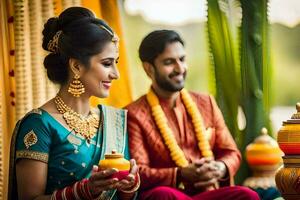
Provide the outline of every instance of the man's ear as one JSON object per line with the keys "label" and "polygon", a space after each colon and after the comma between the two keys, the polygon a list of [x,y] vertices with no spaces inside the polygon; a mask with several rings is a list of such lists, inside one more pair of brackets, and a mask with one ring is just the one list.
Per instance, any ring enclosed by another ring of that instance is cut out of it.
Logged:
{"label": "man's ear", "polygon": [[70,58],[69,61],[69,65],[70,69],[73,73],[78,75],[81,76],[83,71],[83,67],[79,60],[72,58]]}
{"label": "man's ear", "polygon": [[154,77],[155,71],[153,70],[155,70],[153,65],[151,63],[147,62],[143,62],[142,64],[145,71],[148,77],[152,79]]}

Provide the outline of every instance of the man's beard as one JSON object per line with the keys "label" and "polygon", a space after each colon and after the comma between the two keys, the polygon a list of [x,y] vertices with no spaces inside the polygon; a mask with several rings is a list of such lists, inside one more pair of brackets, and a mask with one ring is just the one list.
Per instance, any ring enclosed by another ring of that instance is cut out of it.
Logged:
{"label": "man's beard", "polygon": [[[184,85],[186,74],[186,70],[183,75],[183,80],[179,83],[172,83],[171,81],[167,80],[166,80],[162,77],[160,75],[157,71],[156,67],[155,69],[155,79],[159,87],[166,91],[173,92],[181,91],[184,87]],[[180,74],[181,73],[173,72],[168,76],[171,80],[171,78]]]}

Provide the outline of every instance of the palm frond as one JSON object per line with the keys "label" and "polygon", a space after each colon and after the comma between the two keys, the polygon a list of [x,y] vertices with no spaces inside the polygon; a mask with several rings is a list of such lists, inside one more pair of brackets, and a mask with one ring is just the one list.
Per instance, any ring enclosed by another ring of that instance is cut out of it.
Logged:
{"label": "palm frond", "polygon": [[[212,60],[211,58],[211,63],[213,67],[214,71],[216,91],[216,98],[219,105],[223,113],[226,122],[233,136],[235,137],[239,135],[239,130],[237,124],[237,111],[239,103],[239,93],[240,89],[237,62],[237,54],[235,50],[235,45],[230,28],[228,24],[228,19],[225,13],[220,8],[218,0],[208,0],[208,19],[207,24],[208,30],[209,44]],[[223,9],[226,9],[226,1],[221,1]]]}

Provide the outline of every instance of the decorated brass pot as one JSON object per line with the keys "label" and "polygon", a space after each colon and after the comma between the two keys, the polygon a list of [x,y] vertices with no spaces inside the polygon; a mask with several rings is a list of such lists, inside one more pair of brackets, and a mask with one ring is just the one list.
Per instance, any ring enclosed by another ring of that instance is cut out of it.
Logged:
{"label": "decorated brass pot", "polygon": [[282,152],[279,148],[278,145],[275,140],[268,135],[266,127],[261,130],[261,136],[257,137],[254,141],[254,142],[248,145],[246,149],[246,157],[247,161],[251,167],[262,166],[271,166],[275,165],[275,167],[278,167],[278,164],[283,162],[282,161],[281,157],[283,153]]}
{"label": "decorated brass pot", "polygon": [[286,200],[299,200],[300,198],[300,156],[294,156],[296,155],[292,156],[283,156],[284,166],[283,166],[277,171],[276,176],[275,178],[277,187],[281,194],[284,198]]}
{"label": "decorated brass pot", "polygon": [[246,160],[253,172],[252,176],[247,178],[242,185],[256,189],[260,188],[267,189],[271,187],[276,187],[275,181],[274,177],[277,169],[282,163],[282,157],[283,153],[278,146],[277,142],[273,138],[269,136],[266,128],[262,128],[261,135],[256,138],[253,143],[249,144],[246,149]]}
{"label": "decorated brass pot", "polygon": [[283,156],[283,161],[284,165],[277,171],[275,179],[278,190],[280,191],[285,200],[299,200],[300,198],[300,138],[300,103],[297,103],[296,107],[297,111],[289,120],[283,122],[283,125],[279,131],[277,140],[280,148],[284,152],[285,156]]}
{"label": "decorated brass pot", "polygon": [[300,155],[300,102],[296,104],[297,113],[293,114],[292,118],[288,120],[283,122],[283,125],[279,131],[277,140],[280,148],[285,154],[286,155]]}
{"label": "decorated brass pot", "polygon": [[117,153],[116,151],[112,151],[112,153],[110,154],[106,154],[104,160],[100,160],[99,165],[100,170],[110,169],[114,168],[118,170],[118,172],[112,175],[112,178],[117,178],[120,180],[124,178],[129,174],[130,166],[130,162],[124,158],[122,154]]}

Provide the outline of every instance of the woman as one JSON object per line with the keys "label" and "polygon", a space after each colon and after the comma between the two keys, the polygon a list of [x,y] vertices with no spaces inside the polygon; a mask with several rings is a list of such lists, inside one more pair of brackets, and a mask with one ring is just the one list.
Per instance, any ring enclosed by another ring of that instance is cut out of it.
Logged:
{"label": "woman", "polygon": [[112,80],[119,79],[119,73],[116,66],[118,59],[118,39],[110,27],[100,19],[95,18],[92,12],[87,9],[79,7],[67,8],[58,18],[50,18],[44,26],[43,35],[43,48],[51,53],[45,57],[44,63],[48,77],[52,82],[60,84],[60,89],[56,97],[47,102],[43,106],[28,113],[17,125],[13,139],[11,164],[10,199],[34,200],[47,199],[133,199],[140,183],[137,174],[137,167],[134,160],[131,160],[131,168],[130,173],[123,181],[110,176],[118,171],[115,169],[99,170],[97,166],[100,159],[104,159],[104,154],[109,153],[113,150],[124,154],[126,159],[130,159],[127,147],[126,122],[126,111],[99,105],[95,111],[90,108],[89,99],[92,96],[103,98],[108,96]]}

